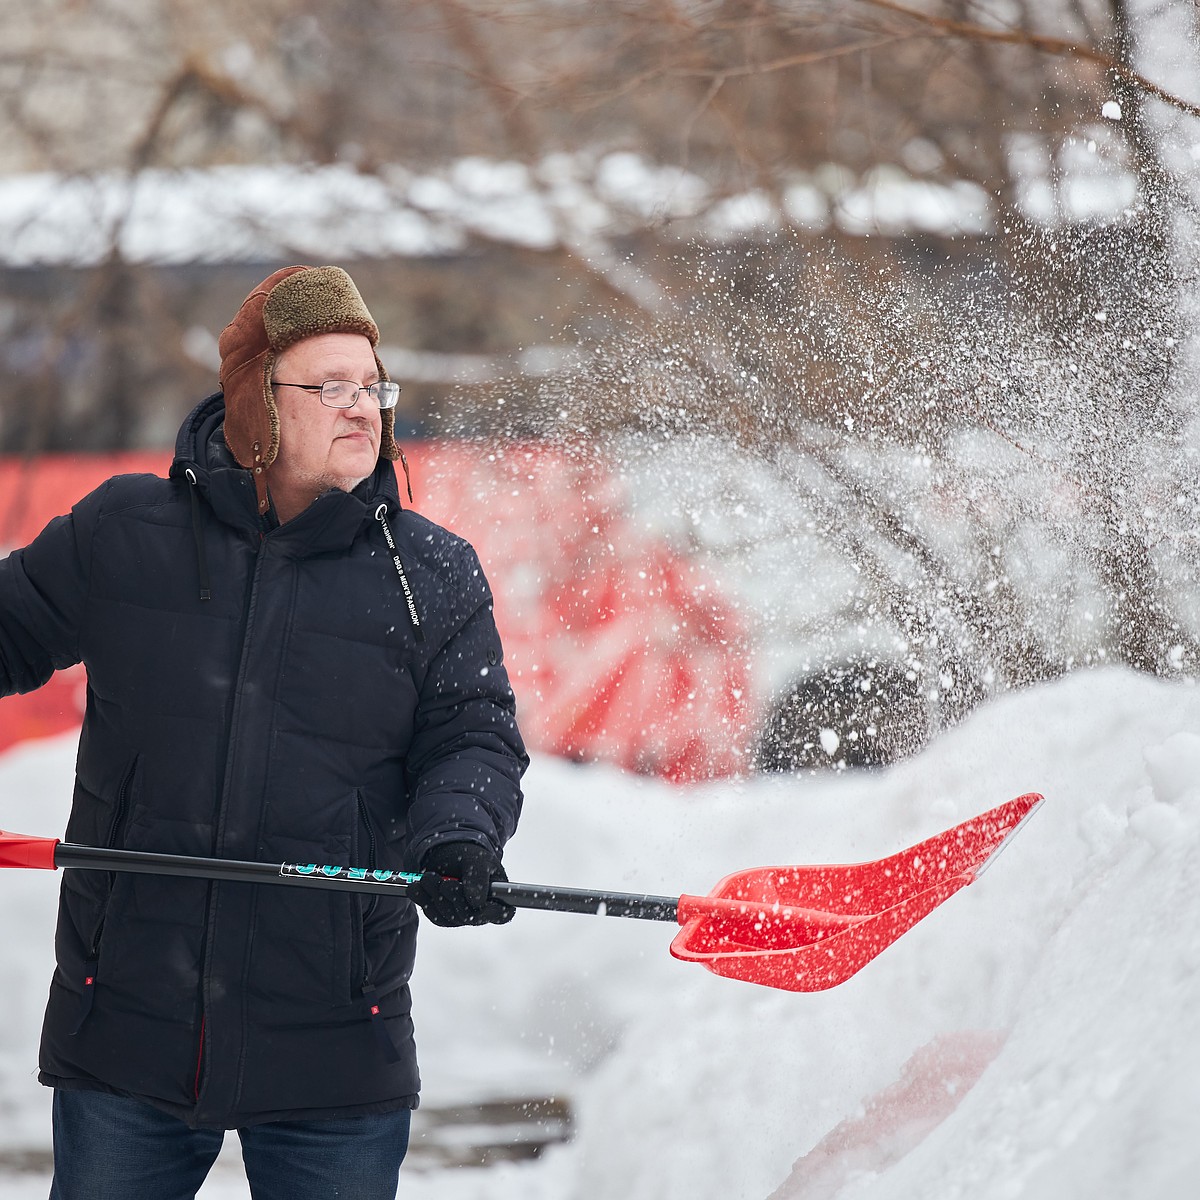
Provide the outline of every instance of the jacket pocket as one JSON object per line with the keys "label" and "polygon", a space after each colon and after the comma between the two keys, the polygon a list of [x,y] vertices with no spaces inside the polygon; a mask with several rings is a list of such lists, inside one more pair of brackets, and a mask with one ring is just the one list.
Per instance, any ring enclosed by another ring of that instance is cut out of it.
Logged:
{"label": "jacket pocket", "polygon": [[[83,943],[83,959],[77,984],[80,990],[80,1002],[72,1034],[78,1033],[90,1014],[100,973],[101,950],[105,931],[118,882],[117,872],[106,872],[93,903],[89,932],[85,935]],[[140,760],[136,756],[123,774],[108,818],[106,832],[96,840],[106,849],[122,848],[132,802],[134,785]]]}
{"label": "jacket pocket", "polygon": [[[416,919],[415,906],[400,897],[392,898],[377,893],[366,892],[347,896],[351,902],[351,939],[350,999],[360,1001],[364,996],[385,995],[406,983],[411,970]],[[380,848],[385,843],[376,826],[364,797],[360,791],[357,796],[357,819],[354,843],[354,865],[371,870],[390,865],[381,861]]]}
{"label": "jacket pocket", "polygon": [[[119,849],[123,847],[125,832],[133,799],[134,784],[141,757],[135,757],[125,772],[116,797],[103,846],[107,849]],[[105,927],[118,881],[118,873],[108,872],[90,942],[89,959],[98,960]]]}

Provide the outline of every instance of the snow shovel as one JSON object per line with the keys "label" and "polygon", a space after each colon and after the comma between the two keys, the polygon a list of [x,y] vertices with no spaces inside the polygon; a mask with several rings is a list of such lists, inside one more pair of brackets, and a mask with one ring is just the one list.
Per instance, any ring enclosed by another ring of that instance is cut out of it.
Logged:
{"label": "snow shovel", "polygon": [[[820,991],[842,983],[951,895],[977,878],[1044,798],[1031,792],[887,858],[850,865],[778,866],[749,869],[726,876],[708,896],[659,896],[495,882],[491,896],[518,907],[678,922],[682,927],[669,948],[677,959],[701,964],[718,975],[790,991]],[[92,847],[0,832],[0,868],[83,869],[178,876],[404,896],[420,875],[386,869],[310,864],[272,864]]]}

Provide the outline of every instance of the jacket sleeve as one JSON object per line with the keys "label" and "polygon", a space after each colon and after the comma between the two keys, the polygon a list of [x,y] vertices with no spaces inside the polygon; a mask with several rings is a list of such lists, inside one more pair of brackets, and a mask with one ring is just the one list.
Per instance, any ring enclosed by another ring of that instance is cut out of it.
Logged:
{"label": "jacket sleeve", "polygon": [[407,867],[415,870],[432,845],[450,841],[474,841],[500,853],[517,826],[522,800],[520,781],[529,761],[516,723],[514,698],[503,663],[501,645],[493,615],[491,595],[473,552],[467,549],[468,571],[455,573],[461,582],[443,581],[452,591],[451,606],[468,613],[433,658],[422,685],[408,761],[409,794]]}
{"label": "jacket sleeve", "polygon": [[0,695],[29,692],[46,683],[54,671],[80,662],[80,631],[86,610],[89,583],[91,538],[106,484],[79,503],[69,515],[57,517],[25,548],[12,551],[0,564]]}

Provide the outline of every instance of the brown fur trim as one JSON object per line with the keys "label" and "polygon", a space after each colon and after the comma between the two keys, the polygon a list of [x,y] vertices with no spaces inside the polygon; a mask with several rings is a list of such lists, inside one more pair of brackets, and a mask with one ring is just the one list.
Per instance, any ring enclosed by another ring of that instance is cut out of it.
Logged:
{"label": "brown fur trim", "polygon": [[357,333],[367,337],[374,347],[378,342],[379,331],[350,276],[340,268],[326,265],[289,276],[273,288],[263,308],[262,319],[271,348],[277,353],[305,338],[331,332]]}
{"label": "brown fur trim", "polygon": [[264,400],[267,412],[269,433],[267,444],[263,452],[263,468],[270,468],[278,455],[280,444],[280,421],[271,384],[277,355],[269,353],[264,356],[262,368],[262,384]]}

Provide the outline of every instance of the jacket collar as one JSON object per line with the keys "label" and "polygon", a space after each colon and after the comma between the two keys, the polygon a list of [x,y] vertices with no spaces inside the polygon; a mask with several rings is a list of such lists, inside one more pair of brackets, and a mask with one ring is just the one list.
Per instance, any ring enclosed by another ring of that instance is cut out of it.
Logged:
{"label": "jacket collar", "polygon": [[259,515],[252,473],[239,465],[225,444],[223,426],[225,412],[223,395],[218,391],[196,406],[180,428],[169,476],[194,484],[219,520],[237,529],[260,536],[268,535],[279,548],[296,557],[345,548],[359,535],[365,523],[371,521],[381,503],[393,512],[401,507],[395,472],[390,462],[379,461],[373,474],[349,493],[332,488],[286,525],[279,526],[272,511],[264,518]]}

